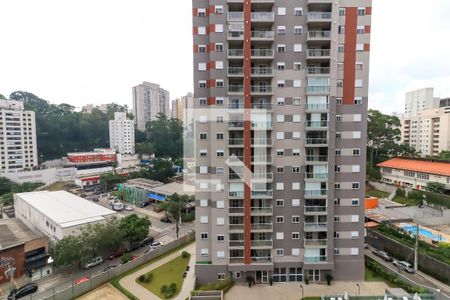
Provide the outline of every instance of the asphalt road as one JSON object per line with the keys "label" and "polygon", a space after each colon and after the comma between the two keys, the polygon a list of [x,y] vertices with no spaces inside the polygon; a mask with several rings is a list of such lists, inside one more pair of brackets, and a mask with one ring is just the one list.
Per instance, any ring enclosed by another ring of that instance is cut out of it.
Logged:
{"label": "asphalt road", "polygon": [[398,273],[399,277],[403,277],[407,278],[412,281],[417,283],[422,286],[431,290],[439,290],[448,297],[450,298],[450,287],[423,273],[423,272],[419,271],[416,273],[411,274],[403,270],[399,270],[392,262],[387,262],[377,256],[374,255],[370,249],[365,250],[365,255],[373,259],[379,263],[385,266],[393,272]]}

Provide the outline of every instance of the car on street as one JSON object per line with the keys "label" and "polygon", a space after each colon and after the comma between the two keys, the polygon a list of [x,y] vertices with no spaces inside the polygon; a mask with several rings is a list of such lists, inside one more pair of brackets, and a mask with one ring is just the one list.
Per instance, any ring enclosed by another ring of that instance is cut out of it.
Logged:
{"label": "car on street", "polygon": [[122,211],[124,208],[123,202],[122,204],[119,200],[119,202],[116,202],[112,204],[112,209],[115,211]]}
{"label": "car on street", "polygon": [[126,252],[131,252],[138,249],[143,246],[141,243],[142,242],[135,242],[133,243],[132,243],[127,247]]}
{"label": "car on street", "polygon": [[372,252],[377,256],[388,262],[392,262],[393,260],[392,256],[390,256],[387,252],[380,250],[376,249],[375,248]]}
{"label": "car on street", "polygon": [[160,219],[160,221],[164,223],[173,223],[171,219],[168,217],[166,216]]}
{"label": "car on street", "polygon": [[74,284],[76,285],[87,281],[91,278],[89,277],[85,277],[81,278],[75,281]]}
{"label": "car on street", "polygon": [[149,205],[149,203],[147,202],[143,202],[138,205],[140,206],[138,207],[143,208]]}
{"label": "car on street", "polygon": [[38,290],[38,285],[35,283],[31,282],[24,285],[17,289],[13,288],[7,298],[8,300],[17,299],[21,298],[34,293]]}
{"label": "car on street", "polygon": [[187,272],[184,272],[183,274],[183,278],[186,278],[187,276]]}
{"label": "car on street", "polygon": [[109,266],[108,266],[102,270],[102,272],[106,272],[116,267],[116,265],[111,265]]}
{"label": "car on street", "polygon": [[133,211],[133,207],[130,205],[125,205],[124,209],[127,211]]}
{"label": "car on street", "polygon": [[141,241],[141,245],[143,245],[141,246],[148,245],[154,242],[154,238],[150,236],[145,238]]}
{"label": "car on street", "polygon": [[88,269],[99,265],[103,263],[103,258],[100,256],[96,256],[98,257],[95,257],[85,265],[85,269]]}
{"label": "car on street", "polygon": [[122,250],[118,250],[116,251],[112,254],[109,256],[109,260],[113,260],[113,259],[121,257],[124,253],[124,251]]}
{"label": "car on street", "polygon": [[415,273],[415,271],[412,265],[409,263],[405,261],[401,261],[395,260],[393,262],[394,265],[403,270],[404,270],[409,273]]}
{"label": "car on street", "polygon": [[158,241],[156,241],[152,243],[151,242],[150,247],[152,249],[157,249],[163,246],[163,243]]}

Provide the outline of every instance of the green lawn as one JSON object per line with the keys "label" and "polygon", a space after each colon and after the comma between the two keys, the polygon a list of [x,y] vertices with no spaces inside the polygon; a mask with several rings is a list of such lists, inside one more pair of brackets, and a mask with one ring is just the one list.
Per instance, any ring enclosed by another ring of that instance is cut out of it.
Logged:
{"label": "green lawn", "polygon": [[392,284],[391,284],[383,278],[370,269],[366,266],[365,269],[365,281],[368,282],[383,282],[387,284],[388,286],[392,287]]}
{"label": "green lawn", "polygon": [[422,203],[421,202],[421,201],[415,199],[411,199],[404,196],[395,196],[393,199],[393,201],[403,204],[404,204],[408,206],[416,206]]}
{"label": "green lawn", "polygon": [[186,266],[189,264],[190,254],[186,259],[180,256],[161,266],[155,269],[147,274],[152,274],[152,280],[148,283],[142,283],[137,280],[137,283],[141,285],[150,291],[154,294],[163,299],[168,299],[161,291],[161,287],[164,285],[170,286],[169,285],[175,282],[177,290],[170,298],[175,297],[180,292],[184,278],[183,279],[183,274],[186,270]]}
{"label": "green lawn", "polygon": [[381,191],[373,189],[368,189],[366,193],[368,195],[373,197],[382,198],[387,198],[390,194],[386,192]]}

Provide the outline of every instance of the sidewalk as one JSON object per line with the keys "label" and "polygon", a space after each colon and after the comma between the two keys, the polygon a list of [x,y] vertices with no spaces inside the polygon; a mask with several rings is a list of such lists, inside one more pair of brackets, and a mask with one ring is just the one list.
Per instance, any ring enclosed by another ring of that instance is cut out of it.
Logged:
{"label": "sidewalk", "polygon": [[130,275],[125,277],[120,280],[120,285],[126,289],[135,296],[140,299],[151,300],[157,300],[161,299],[137,283],[136,284],[136,280],[139,276],[149,272],[154,269],[180,256],[182,251],[187,251],[192,255],[189,262],[190,270],[187,276],[183,282],[183,285],[179,295],[172,299],[183,300],[190,296],[191,289],[193,290],[195,282],[195,244],[192,244],[150,265]]}

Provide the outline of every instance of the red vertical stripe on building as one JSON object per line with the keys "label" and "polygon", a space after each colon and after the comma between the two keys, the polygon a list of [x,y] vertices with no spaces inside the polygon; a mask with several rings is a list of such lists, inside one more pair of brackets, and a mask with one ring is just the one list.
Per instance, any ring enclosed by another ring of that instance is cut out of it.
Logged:
{"label": "red vertical stripe on building", "polygon": [[358,16],[357,7],[347,7],[345,17],[345,42],[344,65],[343,92],[343,104],[354,104],[355,92],[355,70],[356,58],[357,20]]}
{"label": "red vertical stripe on building", "polygon": [[193,27],[193,35],[198,35],[198,27]]}
{"label": "red vertical stripe on building", "polygon": [[211,43],[207,45],[209,46],[207,47],[209,52],[211,52],[215,51],[215,43]]}
{"label": "red vertical stripe on building", "polygon": [[208,30],[209,28],[208,33],[215,32],[215,24],[209,24],[208,28]]}
{"label": "red vertical stripe on building", "polygon": [[209,97],[207,100],[207,104],[210,105],[215,105],[216,101],[216,97]]}
{"label": "red vertical stripe on building", "polygon": [[370,25],[366,25],[364,28],[364,32],[367,33],[371,33],[371,26]]}
{"label": "red vertical stripe on building", "polygon": [[372,13],[372,7],[366,7],[365,12],[366,15],[371,15]]}
{"label": "red vertical stripe on building", "polygon": [[193,51],[194,53],[198,53],[198,45],[193,45]]}
{"label": "red vertical stripe on building", "polygon": [[193,8],[193,16],[197,16],[198,14],[198,9],[197,8]]}
{"label": "red vertical stripe on building", "polygon": [[369,52],[370,50],[370,44],[364,44],[364,51]]}
{"label": "red vertical stripe on building", "polygon": [[244,163],[245,167],[244,182],[245,182],[244,189],[244,264],[251,264],[252,260],[251,255],[251,193],[252,195],[251,186],[251,172],[250,174],[251,166],[251,117],[250,113],[251,109],[251,0],[244,0],[244,106],[245,110],[244,117]]}
{"label": "red vertical stripe on building", "polygon": [[214,14],[215,12],[215,6],[213,5],[211,6],[209,6],[207,10],[208,16],[210,14]]}

